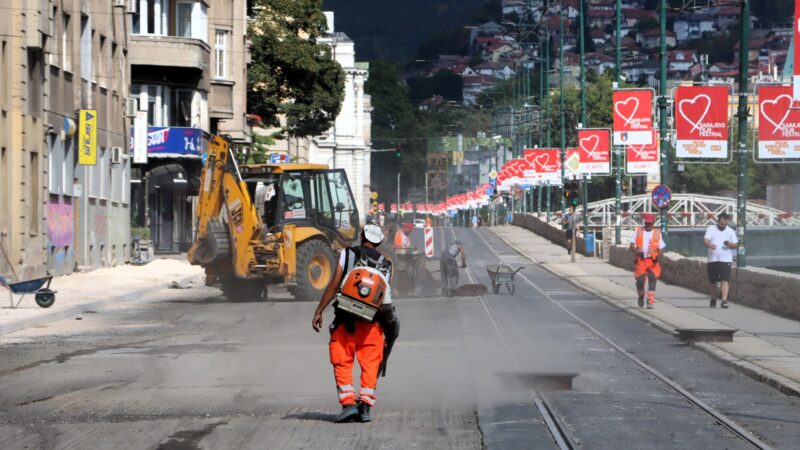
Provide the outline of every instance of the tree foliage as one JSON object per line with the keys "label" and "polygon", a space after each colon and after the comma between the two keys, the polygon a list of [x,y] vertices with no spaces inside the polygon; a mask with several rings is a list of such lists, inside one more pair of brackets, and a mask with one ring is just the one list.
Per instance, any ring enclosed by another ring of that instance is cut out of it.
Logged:
{"label": "tree foliage", "polygon": [[267,125],[279,126],[278,115],[286,114],[286,131],[290,136],[303,137],[322,134],[328,130],[339,113],[344,95],[344,73],[339,64],[332,59],[329,46],[317,43],[317,39],[326,32],[326,20],[321,10],[322,0],[256,0],[258,14],[250,25],[249,35],[253,43],[251,64],[248,70],[248,106],[251,111],[262,116]]}

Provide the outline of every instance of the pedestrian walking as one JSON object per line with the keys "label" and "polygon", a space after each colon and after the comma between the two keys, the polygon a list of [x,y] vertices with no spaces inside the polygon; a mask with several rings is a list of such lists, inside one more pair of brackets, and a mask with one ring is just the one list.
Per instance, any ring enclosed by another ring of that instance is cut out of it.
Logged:
{"label": "pedestrian walking", "polygon": [[[638,294],[638,307],[645,307],[645,295],[647,295],[647,309],[654,309],[657,281],[660,277],[662,268],[659,258],[665,246],[660,230],[654,228],[655,218],[654,214],[643,213],[644,227],[638,227],[630,244],[630,250],[636,257],[634,272]],[[647,284],[647,291],[644,289]]]}
{"label": "pedestrian walking", "polygon": [[566,242],[567,250],[568,254],[571,254],[572,245],[572,241],[574,237],[574,233],[576,221],[575,207],[571,206],[568,213],[564,217],[563,222],[563,226],[565,230]]}
{"label": "pedestrian walking", "polygon": [[[322,313],[334,299],[335,317],[329,328],[331,334],[329,345],[330,362],[333,366],[339,401],[343,410],[336,418],[337,423],[359,421],[363,423],[371,421],[371,408],[375,406],[378,375],[386,373],[386,361],[394,343],[399,335],[399,325],[392,301],[389,284],[391,273],[391,263],[377,248],[384,239],[383,231],[375,225],[366,225],[361,235],[361,245],[342,250],[337,268],[319,303],[312,320],[312,328],[318,332],[322,329]],[[357,396],[353,383],[353,368],[356,358],[361,368],[360,390]],[[360,304],[354,305],[357,300]]]}
{"label": "pedestrian walking", "polygon": [[730,218],[728,214],[720,213],[716,224],[708,227],[704,237],[704,244],[708,248],[707,271],[710,288],[710,299],[709,306],[715,309],[718,297],[720,299],[722,308],[728,308],[729,284],[734,250],[738,248],[738,239],[735,231],[728,225]]}

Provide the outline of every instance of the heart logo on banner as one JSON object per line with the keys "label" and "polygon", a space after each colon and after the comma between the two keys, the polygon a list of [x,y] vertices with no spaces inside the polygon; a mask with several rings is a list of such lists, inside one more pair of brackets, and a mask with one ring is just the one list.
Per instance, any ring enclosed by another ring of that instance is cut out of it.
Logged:
{"label": "heart logo on banner", "polygon": [[511,173],[512,177],[518,177],[523,174],[522,173],[520,166],[520,162],[518,161],[514,161],[509,164],[509,172]]}
{"label": "heart logo on banner", "polygon": [[[711,98],[705,94],[700,94],[690,100],[690,99],[681,100],[678,107],[679,113],[692,127],[690,133],[696,130],[699,130],[711,107]],[[692,120],[690,116],[696,116],[699,111],[703,111],[696,120]],[[704,108],[698,108],[697,105],[700,105],[705,102]],[[689,105],[693,105],[688,108],[689,114],[684,109]]]}
{"label": "heart logo on banner", "polygon": [[[777,97],[773,100],[766,100],[761,102],[760,106],[760,110],[765,119],[775,127],[774,132],[783,131],[783,127],[791,112],[790,107],[793,101],[791,96],[787,94],[784,94]],[[784,111],[782,118],[777,122],[774,117],[780,117],[781,111]],[[785,102],[785,106],[779,105],[780,102]],[[767,112],[768,105],[770,108],[770,113]]]}
{"label": "heart logo on banner", "polygon": [[599,144],[600,139],[598,135],[592,135],[585,138],[580,139],[579,143],[580,149],[586,152],[589,157],[594,159],[596,155],[596,151]]}
{"label": "heart logo on banner", "polygon": [[547,172],[550,162],[550,155],[545,153],[537,156],[533,161],[533,165],[537,172]]}
{"label": "heart logo on banner", "polygon": [[[620,118],[624,119],[626,125],[631,125],[635,115],[639,108],[640,104],[639,99],[635,97],[629,97],[627,100],[623,101],[616,102],[614,106],[615,111]],[[624,106],[625,110],[630,109],[629,104],[633,102],[633,107],[627,115],[621,111],[621,106]]]}

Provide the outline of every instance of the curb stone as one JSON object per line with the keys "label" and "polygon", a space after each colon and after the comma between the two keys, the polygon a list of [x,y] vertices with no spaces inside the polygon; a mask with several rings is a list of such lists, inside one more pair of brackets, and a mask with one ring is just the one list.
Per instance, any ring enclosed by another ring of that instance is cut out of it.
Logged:
{"label": "curb stone", "polygon": [[[24,319],[7,324],[0,325],[0,335],[4,335],[31,327],[42,325],[51,322],[67,318],[79,314],[89,309],[99,309],[104,306],[111,303],[122,303],[131,301],[143,296],[149,295],[161,290],[168,289],[175,280],[171,280],[157,285],[109,298],[88,303],[74,305],[63,310],[35,317]],[[183,284],[202,280],[202,275],[192,275],[177,280],[178,283]]]}
{"label": "curb stone", "polygon": [[[770,386],[787,395],[800,396],[800,384],[784,376],[745,360],[722,349],[712,343],[701,343],[690,344],[705,351],[714,359],[740,370],[749,376]],[[543,263],[529,256],[514,245],[507,239],[494,231],[489,230],[496,236],[520,254],[554,275],[565,278],[570,284],[597,297],[607,303],[651,325],[668,334],[677,336],[676,328],[633,307],[622,301],[617,300],[598,290],[578,283],[547,263]],[[743,335],[748,333],[740,331]]]}

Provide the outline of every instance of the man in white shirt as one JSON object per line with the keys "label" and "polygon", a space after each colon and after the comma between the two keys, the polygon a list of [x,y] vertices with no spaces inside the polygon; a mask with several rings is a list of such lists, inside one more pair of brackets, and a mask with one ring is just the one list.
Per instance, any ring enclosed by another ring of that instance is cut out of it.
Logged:
{"label": "man in white shirt", "polygon": [[729,283],[734,252],[738,247],[738,239],[735,231],[728,226],[729,216],[725,213],[721,213],[718,218],[717,224],[709,227],[704,235],[704,243],[708,250],[707,272],[710,285],[710,307],[715,309],[718,296],[721,300],[721,308],[728,308]]}

